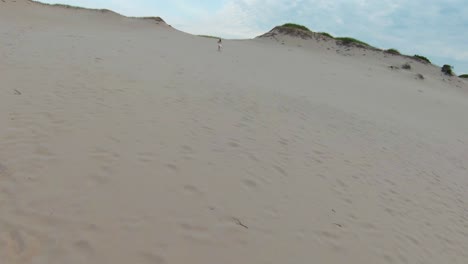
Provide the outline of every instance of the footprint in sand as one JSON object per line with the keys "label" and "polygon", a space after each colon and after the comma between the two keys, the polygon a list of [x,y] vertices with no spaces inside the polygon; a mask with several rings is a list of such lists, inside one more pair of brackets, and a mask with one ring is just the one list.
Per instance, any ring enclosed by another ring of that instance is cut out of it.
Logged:
{"label": "footprint in sand", "polygon": [[41,247],[40,248],[41,243],[37,238],[25,232],[15,229],[11,229],[4,233],[0,233],[0,263],[31,263],[35,257],[39,255]]}
{"label": "footprint in sand", "polygon": [[204,193],[197,187],[193,185],[188,184],[183,186],[184,192],[188,195],[203,196]]}
{"label": "footprint in sand", "polygon": [[76,250],[77,250],[84,255],[88,257],[94,254],[95,251],[94,248],[89,241],[85,240],[79,240],[75,242],[74,241],[74,246]]}
{"label": "footprint in sand", "polygon": [[280,174],[284,176],[288,176],[287,172],[281,167],[276,165],[274,165],[273,168],[277,170]]}
{"label": "footprint in sand", "polygon": [[[8,196],[12,196],[14,193],[4,181],[5,179],[9,181],[10,183],[15,181],[15,179],[11,177],[11,173],[6,166],[5,166],[0,163],[0,194],[4,194]],[[2,203],[0,200],[0,204]]]}
{"label": "footprint in sand", "polygon": [[7,178],[10,174],[6,166],[4,166],[1,162],[0,165],[0,178]]}
{"label": "footprint in sand", "polygon": [[161,255],[149,252],[142,252],[141,255],[145,263],[154,264],[162,264],[166,263],[166,260]]}
{"label": "footprint in sand", "polygon": [[185,221],[180,223],[179,226],[183,234],[184,238],[193,243],[202,244],[211,244],[213,240],[208,227],[194,223],[190,223]]}
{"label": "footprint in sand", "polygon": [[258,185],[257,182],[251,179],[246,179],[242,180],[243,185],[248,189],[256,189]]}

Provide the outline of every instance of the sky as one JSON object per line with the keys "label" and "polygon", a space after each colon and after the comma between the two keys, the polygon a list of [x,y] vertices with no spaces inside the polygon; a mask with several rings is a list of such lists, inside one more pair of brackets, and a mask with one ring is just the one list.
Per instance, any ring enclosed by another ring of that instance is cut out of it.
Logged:
{"label": "sky", "polygon": [[457,74],[468,73],[468,0],[196,0],[51,0],[42,0],[41,2],[66,4],[92,8],[103,8],[112,10],[127,16],[160,16],[170,25],[187,33],[219,36],[224,38],[239,39],[253,38],[270,30],[275,26],[290,22],[304,25],[313,31],[330,33],[334,36],[355,38],[382,49],[394,48],[407,55],[419,54],[426,57],[437,65],[448,64],[454,66],[454,70]]}

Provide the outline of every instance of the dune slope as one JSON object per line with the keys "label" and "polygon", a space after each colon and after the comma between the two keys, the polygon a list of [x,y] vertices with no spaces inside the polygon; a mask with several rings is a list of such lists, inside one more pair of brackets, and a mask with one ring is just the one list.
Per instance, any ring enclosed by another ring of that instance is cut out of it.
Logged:
{"label": "dune slope", "polygon": [[[314,263],[389,263],[468,263],[468,121],[468,87],[466,82],[444,76],[437,67],[371,50],[338,46],[334,42],[281,36],[224,42],[224,52],[217,52],[216,40],[198,37],[177,31],[159,20],[127,18],[111,12],[48,6],[24,0],[2,0],[0,6],[0,263]],[[400,69],[403,63],[411,63],[411,70]]]}

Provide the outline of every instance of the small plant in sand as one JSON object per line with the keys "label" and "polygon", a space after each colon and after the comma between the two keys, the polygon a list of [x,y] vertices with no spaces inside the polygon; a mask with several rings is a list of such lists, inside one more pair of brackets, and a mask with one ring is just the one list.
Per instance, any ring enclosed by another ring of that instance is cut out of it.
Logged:
{"label": "small plant in sand", "polygon": [[467,78],[468,80],[468,74],[463,74],[458,77],[462,78]]}
{"label": "small plant in sand", "polygon": [[412,57],[424,63],[431,63],[430,60],[423,56],[419,55],[415,55]]}
{"label": "small plant in sand", "polygon": [[216,36],[204,35],[197,35],[200,37],[209,38],[216,39],[220,39],[220,38]]}
{"label": "small plant in sand", "polygon": [[332,35],[326,32],[319,32],[319,34],[326,36],[330,38],[334,38]]}
{"label": "small plant in sand", "polygon": [[411,65],[408,63],[406,63],[402,65],[402,68],[406,70],[410,70],[411,69]]}
{"label": "small plant in sand", "polygon": [[445,65],[442,66],[441,71],[445,74],[449,76],[453,76],[454,74],[453,70],[453,66],[445,64]]}
{"label": "small plant in sand", "polygon": [[364,42],[353,38],[347,37],[339,37],[335,39],[338,40],[341,44],[346,45],[350,45],[354,44],[360,46],[367,46],[369,47],[370,45]]}
{"label": "small plant in sand", "polygon": [[424,76],[422,74],[418,73],[417,75],[416,73],[416,78],[422,80],[424,80]]}
{"label": "small plant in sand", "polygon": [[104,13],[114,13],[113,11],[106,9],[89,9],[87,8],[70,5],[64,4],[55,4],[45,3],[41,3],[41,4],[55,7],[59,7],[63,8],[72,9],[87,10],[98,11]]}
{"label": "small plant in sand", "polygon": [[305,26],[297,24],[291,23],[287,23],[281,26],[284,27],[285,27],[298,29],[311,32],[312,31]]}
{"label": "small plant in sand", "polygon": [[385,51],[385,52],[390,54],[397,55],[401,55],[401,53],[397,50],[392,48]]}

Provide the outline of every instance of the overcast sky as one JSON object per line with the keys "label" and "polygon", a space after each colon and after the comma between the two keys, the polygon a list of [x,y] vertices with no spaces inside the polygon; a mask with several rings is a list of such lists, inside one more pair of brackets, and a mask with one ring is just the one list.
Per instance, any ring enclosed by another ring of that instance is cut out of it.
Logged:
{"label": "overcast sky", "polygon": [[335,36],[347,36],[356,38],[382,49],[395,48],[401,52],[410,55],[419,54],[427,57],[434,63],[439,65],[448,64],[453,65],[457,74],[468,73],[468,9],[467,0],[200,0],[194,1],[180,0],[43,0],[41,2],[67,4],[95,8],[106,8],[128,16],[160,16],[170,25],[188,33],[220,36],[226,38],[252,38],[268,31],[276,25],[291,22],[302,24],[314,31],[327,32]]}

